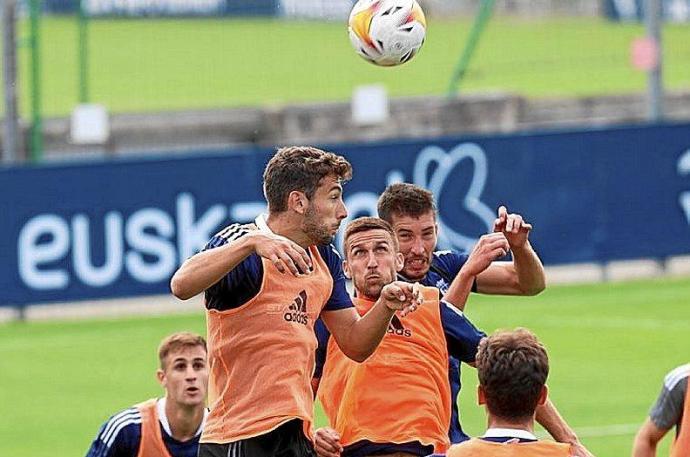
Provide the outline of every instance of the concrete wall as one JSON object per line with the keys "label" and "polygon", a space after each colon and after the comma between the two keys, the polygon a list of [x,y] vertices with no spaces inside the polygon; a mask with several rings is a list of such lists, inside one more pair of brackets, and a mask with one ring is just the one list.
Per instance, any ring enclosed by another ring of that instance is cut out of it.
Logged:
{"label": "concrete wall", "polygon": [[[600,14],[602,0],[496,0],[494,13],[516,16],[534,17],[539,16],[595,16]],[[474,15],[478,10],[481,0],[419,0],[421,5],[430,16],[443,17],[450,15]]]}
{"label": "concrete wall", "polygon": [[[350,102],[306,104],[266,108],[243,108],[215,110],[111,115],[111,140],[105,145],[79,146],[70,143],[68,118],[46,120],[44,126],[46,158],[63,158],[69,156],[115,155],[136,152],[176,151],[255,144],[261,145],[325,143],[425,137],[463,133],[503,133],[528,130],[615,125],[645,122],[646,101],[643,95],[625,95],[601,97],[545,99],[534,100],[504,93],[471,95],[451,99],[433,96],[395,99],[390,101],[390,119],[377,125],[359,126],[352,121]],[[690,120],[690,92],[668,94],[665,101],[666,118],[670,120]]]}

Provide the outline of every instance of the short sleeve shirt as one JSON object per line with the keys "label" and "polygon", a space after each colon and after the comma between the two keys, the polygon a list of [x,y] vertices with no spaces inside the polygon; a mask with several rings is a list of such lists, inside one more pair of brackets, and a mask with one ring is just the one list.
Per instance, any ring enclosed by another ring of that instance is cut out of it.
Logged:
{"label": "short sleeve shirt", "polygon": [[[263,265],[259,255],[253,253],[246,258],[220,280],[205,291],[206,305],[207,309],[225,310],[239,307],[257,295],[261,288],[263,276]],[[346,280],[342,267],[341,257],[332,245],[324,245],[316,247],[333,277],[333,286],[331,295],[325,305],[324,310],[338,310],[354,306],[346,289]],[[233,224],[218,232],[207,244],[203,250],[214,249],[239,239],[257,229],[254,224]]]}
{"label": "short sleeve shirt", "polygon": [[650,413],[650,418],[655,425],[660,429],[667,430],[679,424],[682,416],[685,398],[688,387],[688,379],[690,376],[690,363],[676,368],[666,375],[662,389],[655,403],[652,407]]}

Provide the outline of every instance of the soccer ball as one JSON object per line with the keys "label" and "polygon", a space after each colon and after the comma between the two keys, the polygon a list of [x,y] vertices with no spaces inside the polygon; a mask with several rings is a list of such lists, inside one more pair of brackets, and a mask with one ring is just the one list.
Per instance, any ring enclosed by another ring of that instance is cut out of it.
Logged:
{"label": "soccer ball", "polygon": [[358,54],[368,61],[381,66],[392,66],[401,64],[413,58],[424,42],[426,31],[426,22],[424,14],[416,0],[359,0],[354,6],[349,17],[348,26],[351,43]]}

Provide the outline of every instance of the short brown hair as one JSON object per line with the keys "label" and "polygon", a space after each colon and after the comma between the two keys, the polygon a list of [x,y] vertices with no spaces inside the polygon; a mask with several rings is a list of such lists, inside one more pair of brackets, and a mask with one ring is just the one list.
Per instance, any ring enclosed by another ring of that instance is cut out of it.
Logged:
{"label": "short brown hair", "polygon": [[181,348],[201,347],[207,352],[206,340],[200,335],[190,332],[177,332],[165,337],[161,342],[158,349],[158,355],[161,369],[165,369],[165,362],[167,357],[170,353],[183,349]]}
{"label": "short brown hair", "polygon": [[350,237],[354,234],[372,230],[385,230],[390,236],[393,243],[393,250],[397,253],[399,249],[398,241],[394,231],[390,224],[381,218],[373,217],[361,217],[351,221],[346,227],[343,239],[343,251],[346,259],[348,255],[347,244]]}
{"label": "short brown hair", "polygon": [[431,212],[436,215],[436,207],[432,193],[428,190],[416,185],[408,183],[396,183],[388,186],[378,199],[377,208],[378,216],[391,224],[393,223],[392,216],[407,216],[418,217]]}
{"label": "short brown hair", "polygon": [[343,181],[349,180],[352,175],[352,166],[344,157],[309,146],[281,147],[268,163],[263,175],[265,197],[268,203],[269,212],[276,213],[287,211],[287,198],[291,191],[302,191],[311,200],[320,182],[324,177],[332,175]]}
{"label": "short brown hair", "polygon": [[523,328],[519,328],[513,331],[498,331],[480,341],[476,362],[480,385],[484,391],[487,408],[492,414],[501,418],[512,420],[523,419],[534,415],[542,389],[546,382],[549,370],[548,356],[545,348],[531,331]]}

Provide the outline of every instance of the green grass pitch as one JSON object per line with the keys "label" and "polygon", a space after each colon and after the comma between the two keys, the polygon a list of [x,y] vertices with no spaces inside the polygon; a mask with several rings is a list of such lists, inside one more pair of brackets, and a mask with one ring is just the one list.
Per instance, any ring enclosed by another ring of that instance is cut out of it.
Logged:
{"label": "green grass pitch", "polygon": [[[528,327],[535,331],[548,347],[552,366],[549,383],[553,400],[571,425],[580,433],[585,444],[599,457],[628,456],[635,429],[644,419],[659,391],[664,374],[677,365],[688,362],[690,325],[690,279],[665,279],[616,284],[552,287],[539,296],[530,298],[472,296],[466,308],[468,316],[480,327],[490,332],[498,328]],[[165,334],[181,330],[206,332],[203,313],[183,316],[70,322],[16,323],[0,325],[0,401],[3,413],[0,417],[0,455],[18,457],[71,457],[84,454],[100,425],[113,413],[161,392],[154,376],[157,344]],[[461,401],[461,412],[465,429],[473,435],[484,429],[484,413],[474,402],[476,379],[474,369],[466,366],[463,370],[464,389]],[[668,437],[658,455],[667,455]],[[323,415],[317,412],[317,424],[324,425]]]}
{"label": "green grass pitch", "polygon": [[[454,68],[466,43],[471,22],[470,18],[447,20],[433,18],[429,19],[427,40],[419,55],[403,66],[392,68],[376,67],[359,58],[351,48],[345,24],[272,20],[202,19],[163,20],[99,19],[89,22],[89,83],[90,101],[103,104],[112,112],[175,110],[329,100],[348,100],[356,85],[384,83],[392,97],[434,94],[445,95]],[[591,18],[535,19],[529,20],[497,18],[489,22],[460,91],[468,93],[501,90],[537,97],[612,94],[645,91],[646,75],[632,68],[629,59],[631,40],[644,34],[643,25],[613,23]],[[67,115],[78,102],[77,23],[74,17],[44,17],[41,26],[42,107],[46,116]],[[685,25],[668,25],[664,28],[665,84],[668,89],[690,88],[690,28]],[[28,118],[30,86],[28,48],[23,45],[20,50],[20,93],[22,117]],[[28,20],[20,23],[20,41],[26,43],[28,35]]]}

